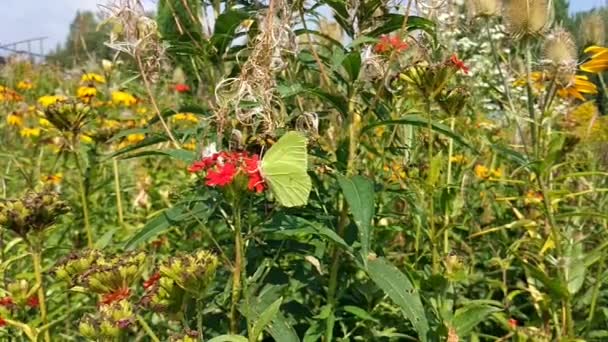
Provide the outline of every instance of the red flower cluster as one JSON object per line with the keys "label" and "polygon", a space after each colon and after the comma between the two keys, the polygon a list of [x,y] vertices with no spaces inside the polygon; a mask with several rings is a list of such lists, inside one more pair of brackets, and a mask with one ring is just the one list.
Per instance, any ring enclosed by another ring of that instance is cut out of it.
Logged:
{"label": "red flower cluster", "polygon": [[219,152],[194,163],[190,166],[188,170],[193,173],[206,171],[206,185],[223,187],[232,183],[237,175],[242,174],[248,176],[248,190],[260,193],[265,190],[265,184],[263,179],[259,170],[259,156],[256,154],[250,155],[246,152]]}
{"label": "red flower cluster", "polygon": [[509,327],[514,330],[515,329],[517,329],[518,325],[518,321],[515,319],[512,318],[508,320]]}
{"label": "red flower cluster", "polygon": [[375,45],[374,50],[375,52],[380,54],[387,53],[392,51],[401,52],[405,50],[409,47],[407,43],[400,38],[400,37],[396,35],[392,36],[382,35],[379,42]]}
{"label": "red flower cluster", "polygon": [[449,62],[451,65],[457,69],[463,71],[464,74],[468,74],[469,73],[469,69],[464,63],[462,60],[460,60],[456,54],[454,54],[450,57]]}
{"label": "red flower cluster", "polygon": [[31,308],[38,308],[40,304],[39,299],[37,295],[34,295],[27,299],[26,305]]}
{"label": "red flower cluster", "polygon": [[9,296],[5,296],[5,297],[0,298],[0,306],[3,306],[7,307],[15,305],[13,299]]}
{"label": "red flower cluster", "polygon": [[160,273],[157,272],[151,276],[148,280],[144,281],[143,286],[146,291],[147,291],[155,285],[159,280],[161,276],[160,277]]}
{"label": "red flower cluster", "polygon": [[190,91],[190,87],[186,84],[179,83],[174,86],[174,90],[179,93],[185,93]]}
{"label": "red flower cluster", "polygon": [[109,305],[127,298],[130,296],[130,289],[128,288],[122,288],[120,289],[119,289],[114,292],[103,295],[100,301],[100,304]]}

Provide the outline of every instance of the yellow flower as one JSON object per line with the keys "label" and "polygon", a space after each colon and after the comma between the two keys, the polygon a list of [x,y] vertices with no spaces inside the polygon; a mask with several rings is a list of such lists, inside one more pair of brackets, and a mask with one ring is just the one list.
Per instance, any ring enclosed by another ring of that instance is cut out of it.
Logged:
{"label": "yellow flower", "polygon": [[490,172],[491,177],[498,178],[500,178],[502,175],[502,171],[499,169],[492,169]]}
{"label": "yellow flower", "polygon": [[450,158],[450,161],[455,164],[466,164],[467,162],[467,157],[461,154],[457,154],[459,155],[455,155]]}
{"label": "yellow flower", "polygon": [[608,47],[591,46],[586,49],[584,53],[591,53],[592,55],[589,61],[581,65],[580,69],[586,72],[593,73],[601,73],[608,70]]}
{"label": "yellow flower", "polygon": [[46,108],[59,102],[62,102],[67,100],[68,99],[64,96],[60,95],[44,95],[38,99],[38,103],[43,106],[42,107]]}
{"label": "yellow flower", "polygon": [[584,101],[585,99],[584,94],[590,94],[592,95],[597,94],[598,90],[595,84],[589,81],[587,76],[575,75],[573,79],[568,86],[558,89],[557,93],[560,97],[565,98],[575,98]]}
{"label": "yellow flower", "polygon": [[141,133],[134,133],[136,134],[131,134],[127,135],[126,139],[128,143],[134,144],[142,141],[145,139],[145,135]]}
{"label": "yellow flower", "polygon": [[122,105],[128,107],[133,105],[137,103],[137,99],[132,95],[126,92],[120,91],[116,91],[112,92],[112,103],[116,105]]}
{"label": "yellow flower", "polygon": [[145,107],[141,107],[137,108],[137,114],[142,115],[148,114],[147,113],[147,108]]}
{"label": "yellow flower", "polygon": [[83,100],[88,101],[93,97],[97,96],[97,90],[95,87],[87,86],[82,86],[77,89],[77,97],[78,97]]}
{"label": "yellow flower", "polygon": [[45,127],[51,127],[51,123],[45,118],[39,118],[38,122],[40,126]]}
{"label": "yellow flower", "polygon": [[84,83],[95,83],[102,84],[106,83],[106,81],[105,77],[99,74],[93,73],[87,73],[83,75],[82,74],[81,82]]}
{"label": "yellow flower", "polygon": [[198,118],[192,113],[178,113],[174,115],[173,118],[176,121],[188,121],[194,123],[198,123]]}
{"label": "yellow flower", "polygon": [[[540,90],[544,89],[544,82],[547,78],[546,74],[543,72],[536,71],[531,73],[530,76],[532,84],[532,85],[536,90]],[[513,82],[513,86],[518,87],[522,87],[526,86],[527,82],[527,77],[525,76],[520,78]]]}
{"label": "yellow flower", "polygon": [[25,138],[35,138],[40,136],[41,130],[40,128],[29,128],[25,127],[20,130],[20,135]]}
{"label": "yellow flower", "polygon": [[524,202],[526,205],[533,204],[539,204],[543,201],[543,197],[542,193],[530,190],[526,193],[526,194],[524,198]]}
{"label": "yellow flower", "polygon": [[475,174],[478,178],[483,179],[488,179],[490,175],[490,169],[480,164],[479,164],[475,166],[474,171]]}
{"label": "yellow flower", "polygon": [[7,116],[7,123],[12,126],[22,126],[23,124],[23,119],[19,114],[15,113],[12,113]]}
{"label": "yellow flower", "polygon": [[115,129],[120,127],[120,122],[116,120],[105,120],[102,125],[102,127],[109,129]]}
{"label": "yellow flower", "polygon": [[22,100],[22,96],[18,94],[18,93],[11,89],[0,85],[0,102],[15,102],[20,101]]}
{"label": "yellow flower", "polygon": [[63,178],[63,174],[61,173],[55,173],[57,174],[52,174],[44,176],[41,177],[41,180],[45,183],[47,184],[58,185],[60,184]]}
{"label": "yellow flower", "polygon": [[197,147],[196,140],[192,139],[187,143],[183,144],[182,147],[187,150],[194,151],[196,148]]}
{"label": "yellow flower", "polygon": [[29,81],[20,81],[17,85],[17,89],[24,91],[25,91],[29,90],[33,88],[33,84]]}
{"label": "yellow flower", "polygon": [[91,144],[93,143],[93,139],[88,135],[82,134],[80,136],[80,141],[83,143],[87,144]]}

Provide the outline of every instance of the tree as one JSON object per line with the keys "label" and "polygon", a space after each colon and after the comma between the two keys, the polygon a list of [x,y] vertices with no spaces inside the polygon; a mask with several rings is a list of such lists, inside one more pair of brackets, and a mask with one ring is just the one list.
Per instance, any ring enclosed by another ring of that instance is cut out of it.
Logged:
{"label": "tree", "polygon": [[65,66],[77,65],[83,61],[92,58],[108,58],[111,54],[111,49],[104,44],[108,34],[106,29],[102,28],[98,29],[98,21],[94,12],[88,11],[83,12],[77,12],[75,19],[72,21],[67,39],[63,47],[59,47],[48,57],[49,61],[58,63]]}

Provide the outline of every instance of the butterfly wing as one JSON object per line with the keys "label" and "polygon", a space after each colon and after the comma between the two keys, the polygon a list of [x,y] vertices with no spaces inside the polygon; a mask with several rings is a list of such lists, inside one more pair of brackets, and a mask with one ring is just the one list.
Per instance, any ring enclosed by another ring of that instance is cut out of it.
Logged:
{"label": "butterfly wing", "polygon": [[264,156],[261,163],[261,173],[265,180],[269,185],[271,191],[280,204],[287,207],[302,206],[307,204],[310,191],[312,187],[311,180],[307,173],[307,159],[306,140],[305,136],[297,132],[288,132],[271,147]]}

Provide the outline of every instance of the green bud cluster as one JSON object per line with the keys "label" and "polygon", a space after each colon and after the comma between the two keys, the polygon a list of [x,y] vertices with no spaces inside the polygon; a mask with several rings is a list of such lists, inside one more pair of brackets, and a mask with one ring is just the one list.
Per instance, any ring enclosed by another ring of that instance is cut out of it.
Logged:
{"label": "green bud cluster", "polygon": [[40,192],[29,191],[20,199],[0,201],[0,226],[4,227],[23,237],[27,237],[30,232],[37,232],[42,231],[55,223],[56,218],[60,215],[66,213],[68,209],[67,205],[61,200],[56,192],[49,190],[44,190]]}
{"label": "green bud cluster", "polygon": [[203,296],[208,286],[214,278],[218,263],[217,257],[213,254],[205,250],[201,250],[194,254],[183,255],[171,258],[165,263],[160,266],[160,272],[161,276],[166,277],[174,281],[178,286],[191,295],[196,298]]}
{"label": "green bud cluster", "polygon": [[132,305],[128,300],[122,300],[111,305],[101,306],[95,315],[87,315],[80,320],[79,327],[79,331],[81,335],[88,339],[98,341],[115,341],[126,334],[134,324],[135,320],[135,316]]}

